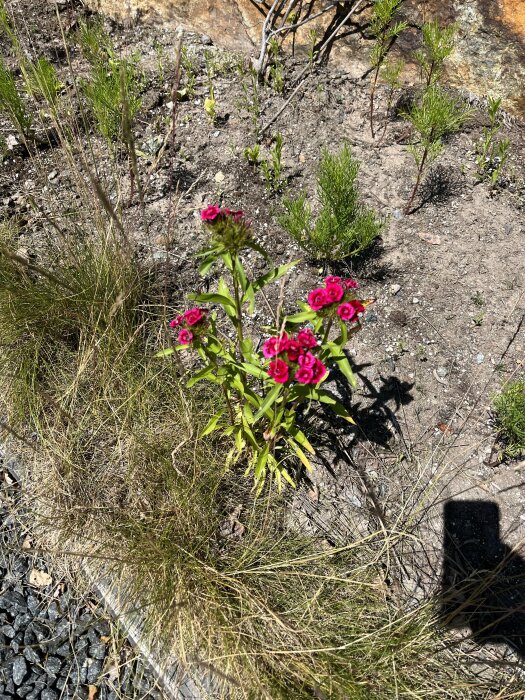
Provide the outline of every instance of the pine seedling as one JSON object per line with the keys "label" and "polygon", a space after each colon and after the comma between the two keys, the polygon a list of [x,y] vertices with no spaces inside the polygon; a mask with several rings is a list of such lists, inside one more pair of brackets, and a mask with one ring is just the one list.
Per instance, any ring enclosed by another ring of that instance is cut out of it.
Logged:
{"label": "pine seedling", "polygon": [[409,146],[409,150],[414,158],[417,168],[416,182],[404,211],[405,215],[411,212],[412,205],[420,185],[424,171],[440,154],[443,148],[442,137],[459,131],[472,114],[472,110],[462,101],[450,96],[438,85],[432,84],[424,93],[420,101],[413,106],[408,113],[402,115],[410,121],[414,130],[419,137],[419,141]]}
{"label": "pine seedling", "polygon": [[382,80],[388,87],[387,102],[385,110],[385,123],[381,137],[381,141],[385,134],[387,126],[387,119],[392,107],[394,95],[396,90],[400,89],[401,85],[400,76],[405,66],[404,61],[400,60],[395,61],[385,61],[381,69],[380,76]]}
{"label": "pine seedling", "polygon": [[370,57],[373,73],[370,95],[370,112],[369,117],[371,134],[373,138],[375,137],[373,120],[374,106],[374,99],[380,71],[390,48],[395,40],[399,35],[408,26],[406,21],[394,22],[395,15],[403,0],[375,0],[370,21],[369,28],[375,40]]}
{"label": "pine seedling", "polygon": [[483,133],[483,137],[477,147],[477,156],[476,160],[478,181],[489,179],[492,188],[495,187],[508,160],[511,141],[507,138],[496,141],[496,137],[502,127],[501,114],[501,98],[495,98],[489,97],[487,109],[490,123],[489,127],[485,127]]}
{"label": "pine seedling", "polygon": [[111,147],[114,141],[122,136],[122,125],[123,103],[127,102],[128,115],[132,123],[141,105],[140,93],[143,85],[143,79],[138,70],[139,55],[135,55],[129,58],[117,58],[114,51],[110,38],[99,25],[90,26],[83,24],[77,36],[82,52],[92,69],[90,79],[81,83],[81,87],[90,107],[99,131]]}
{"label": "pine seedling", "polygon": [[58,78],[55,68],[46,58],[40,58],[33,62],[26,62],[23,66],[23,73],[27,92],[35,98],[42,98],[54,113],[57,106],[59,93],[63,85]]}
{"label": "pine seedling", "polygon": [[280,59],[280,44],[276,38],[271,38],[268,44],[268,47],[271,64],[269,70],[269,75],[271,84],[276,93],[280,95],[284,94],[284,68],[281,60]]}
{"label": "pine seedling", "polygon": [[24,142],[31,138],[32,117],[27,110],[23,100],[19,92],[13,75],[7,68],[0,56],[0,110],[5,113],[10,120],[14,128],[18,131]]}
{"label": "pine seedling", "polygon": [[458,29],[457,24],[452,24],[442,28],[437,21],[431,21],[424,24],[422,28],[422,48],[415,52],[414,57],[420,67],[422,78],[425,82],[426,88],[438,81],[442,74],[445,60],[449,57],[453,50]]}
{"label": "pine seedling", "polygon": [[295,199],[284,200],[285,214],[280,217],[279,222],[283,227],[309,255],[318,260],[341,260],[357,254],[369,246],[382,231],[385,221],[372,210],[360,203],[357,180],[360,164],[353,156],[350,148],[346,143],[338,154],[331,154],[327,150],[323,150],[317,178],[317,197],[319,201],[319,213],[314,222],[313,210],[304,193]]}
{"label": "pine seedling", "polygon": [[275,137],[275,143],[270,152],[270,160],[265,159],[260,162],[260,167],[264,177],[267,191],[275,193],[281,191],[286,183],[286,181],[282,176],[282,158],[283,138],[281,133],[277,133]]}

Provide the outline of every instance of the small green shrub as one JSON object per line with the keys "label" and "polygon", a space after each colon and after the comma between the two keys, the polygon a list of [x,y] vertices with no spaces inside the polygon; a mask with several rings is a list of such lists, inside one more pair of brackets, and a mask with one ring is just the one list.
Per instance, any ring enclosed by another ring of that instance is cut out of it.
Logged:
{"label": "small green shrub", "polygon": [[415,184],[405,209],[405,214],[410,213],[412,205],[418,190],[424,170],[429,165],[440,155],[443,147],[442,140],[445,136],[459,131],[472,114],[472,110],[461,100],[450,95],[437,85],[433,84],[425,90],[420,100],[416,102],[408,112],[402,115],[411,122],[413,129],[420,139],[408,148],[414,159],[418,170]]}
{"label": "small green shrub", "polygon": [[275,137],[275,142],[273,147],[270,151],[270,159],[262,159],[259,164],[264,178],[266,191],[275,193],[280,192],[286,184],[286,180],[282,175],[283,166],[282,161],[283,138],[281,133],[277,133]]}
{"label": "small green shrub", "polygon": [[360,165],[353,156],[350,148],[346,143],[338,154],[332,154],[323,150],[317,178],[317,195],[320,205],[320,210],[315,222],[311,205],[307,201],[304,193],[294,200],[288,199],[283,202],[287,212],[278,219],[283,227],[314,259],[341,260],[358,253],[367,248],[383,229],[385,222],[375,211],[366,207],[359,202],[359,192],[356,180]]}
{"label": "small green shrub", "polygon": [[444,62],[449,57],[453,50],[458,27],[454,24],[441,28],[436,20],[424,24],[422,28],[422,48],[415,52],[414,57],[420,68],[422,77],[425,82],[427,87],[439,80],[443,71]]}
{"label": "small green shrub", "polygon": [[31,136],[32,117],[27,110],[23,100],[19,92],[13,75],[6,67],[4,62],[0,57],[0,110],[5,113],[14,127],[19,133],[24,141]]}
{"label": "small green shrub", "polygon": [[370,59],[373,71],[372,81],[370,95],[370,105],[369,120],[372,138],[375,136],[373,120],[374,106],[374,97],[381,68],[395,39],[407,28],[408,24],[404,21],[398,22],[394,22],[395,16],[403,0],[374,0],[371,19],[370,18],[369,29],[375,41],[371,53]]}
{"label": "small green shrub", "polygon": [[27,92],[35,97],[41,97],[51,108],[55,108],[57,104],[59,92],[62,86],[59,80],[54,66],[46,59],[41,57],[34,62],[28,62],[23,67]]}
{"label": "small green shrub", "polygon": [[482,140],[477,144],[476,150],[477,154],[476,160],[477,170],[477,174],[479,181],[486,180],[490,182],[492,188],[494,188],[500,178],[509,156],[509,152],[511,143],[508,138],[497,140],[497,136],[502,127],[501,114],[501,98],[495,98],[489,97],[488,102],[487,111],[490,122],[490,126],[484,128]]}
{"label": "small green shrub", "polygon": [[497,418],[503,435],[507,442],[505,450],[509,455],[514,456],[521,454],[525,452],[525,380],[519,380],[510,384],[504,389],[500,395],[494,398],[494,404],[497,414]]}

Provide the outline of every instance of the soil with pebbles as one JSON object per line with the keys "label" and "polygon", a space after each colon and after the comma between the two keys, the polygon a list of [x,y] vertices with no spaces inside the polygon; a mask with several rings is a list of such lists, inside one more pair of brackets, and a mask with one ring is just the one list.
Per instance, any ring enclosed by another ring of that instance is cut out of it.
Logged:
{"label": "soil with pebbles", "polygon": [[30,517],[19,510],[20,485],[12,460],[0,461],[0,700],[63,700],[113,700],[143,698],[161,700],[162,696],[156,685],[155,679],[150,676],[127,644],[122,644],[99,603],[94,600],[79,599],[66,583],[52,578],[48,573],[49,560],[44,556],[30,552]]}

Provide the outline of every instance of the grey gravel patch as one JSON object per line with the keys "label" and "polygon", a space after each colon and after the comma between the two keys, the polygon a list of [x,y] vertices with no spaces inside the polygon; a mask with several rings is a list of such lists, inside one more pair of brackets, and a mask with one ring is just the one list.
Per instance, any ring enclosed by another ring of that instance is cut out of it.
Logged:
{"label": "grey gravel patch", "polygon": [[27,535],[24,528],[23,515],[12,516],[19,503],[20,489],[14,464],[4,458],[0,448],[0,599],[0,700],[88,700],[89,684],[97,687],[96,700],[136,700],[140,699],[164,700],[155,679],[142,663],[135,658],[136,654],[126,642],[116,655],[105,641],[112,634],[109,623],[97,602],[80,600],[64,585],[57,586],[57,582],[38,589],[28,584],[32,569],[47,572],[46,558],[22,550],[22,543]]}

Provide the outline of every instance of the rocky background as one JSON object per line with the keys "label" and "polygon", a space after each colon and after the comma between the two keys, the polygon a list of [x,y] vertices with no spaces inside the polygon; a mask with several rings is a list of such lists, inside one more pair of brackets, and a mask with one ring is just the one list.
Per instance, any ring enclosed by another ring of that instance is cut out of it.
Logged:
{"label": "rocky background", "polygon": [[[401,38],[395,50],[409,61],[416,44],[417,29],[426,19],[437,18],[444,23],[457,22],[460,29],[456,51],[450,63],[448,79],[452,84],[468,89],[479,95],[491,94],[504,97],[506,109],[525,116],[525,1],[518,0],[405,0],[401,13],[409,21],[410,29]],[[122,22],[142,21],[174,26],[181,23],[185,29],[208,34],[218,46],[247,53],[256,58],[264,19],[272,2],[255,0],[87,0],[88,5]],[[333,45],[332,60],[353,77],[362,76],[368,69],[369,41],[366,28],[370,2],[363,2],[358,12],[353,16],[343,39]],[[348,11],[349,3],[339,3],[330,10],[298,31],[294,43],[296,52],[304,52],[310,41],[310,31],[314,28],[321,43],[326,32],[330,32],[338,15],[342,17]],[[332,3],[325,0],[311,0],[303,3],[302,15],[314,14]]]}

